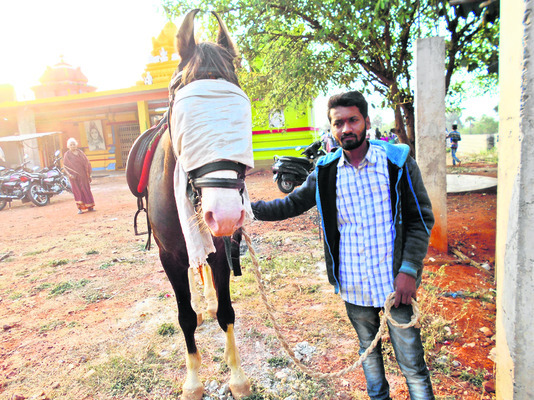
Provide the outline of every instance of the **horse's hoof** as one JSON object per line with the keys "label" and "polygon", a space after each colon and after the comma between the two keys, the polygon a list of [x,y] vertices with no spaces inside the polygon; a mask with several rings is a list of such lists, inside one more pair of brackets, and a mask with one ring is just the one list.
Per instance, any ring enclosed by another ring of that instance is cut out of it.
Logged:
{"label": "horse's hoof", "polygon": [[246,383],[235,384],[231,384],[229,385],[231,393],[234,398],[234,399],[238,400],[248,396],[252,395],[252,392],[250,388],[250,383],[248,382],[244,382]]}
{"label": "horse's hoof", "polygon": [[201,313],[197,313],[197,326],[201,326],[203,323],[203,314]]}
{"label": "horse's hoof", "polygon": [[199,387],[193,390],[189,389],[183,389],[182,394],[180,398],[180,400],[201,400],[203,396],[204,389],[203,387]]}

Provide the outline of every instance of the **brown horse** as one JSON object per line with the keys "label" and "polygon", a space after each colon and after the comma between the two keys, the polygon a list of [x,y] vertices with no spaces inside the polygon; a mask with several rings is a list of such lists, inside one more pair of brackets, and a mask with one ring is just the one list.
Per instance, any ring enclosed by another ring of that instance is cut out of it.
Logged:
{"label": "brown horse", "polygon": [[[216,290],[206,296],[220,326],[226,334],[225,359],[231,371],[230,388],[234,398],[240,398],[250,395],[250,384],[241,367],[234,336],[235,315],[231,303],[229,286],[230,268],[223,237],[233,235],[242,225],[249,202],[244,185],[244,171],[252,162],[243,164],[241,151],[246,152],[244,159],[252,160],[251,128],[243,129],[235,147],[226,136],[225,129],[227,123],[239,125],[240,111],[234,113],[224,105],[220,108],[207,105],[209,112],[202,111],[202,102],[219,93],[217,88],[209,94],[201,91],[211,85],[229,85],[240,91],[234,65],[237,52],[221,19],[214,13],[219,23],[217,43],[203,42],[197,44],[194,37],[194,18],[199,10],[193,10],[187,14],[177,34],[177,50],[181,59],[175,79],[179,84],[175,95],[185,97],[184,102],[176,101],[170,105],[171,117],[169,121],[170,130],[163,135],[154,154],[148,183],[149,217],[153,234],[159,249],[160,260],[175,292],[178,306],[178,319],[185,338],[187,375],[183,388],[182,399],[201,399],[204,388],[198,376],[201,359],[194,336],[198,321],[194,306],[195,295],[190,288],[190,282],[194,275],[193,268],[197,266],[192,260],[190,248],[203,241],[192,234],[191,244],[184,237],[184,222],[189,223],[193,220],[180,214],[180,202],[184,203],[184,193],[177,179],[179,169],[186,173],[189,194],[200,203],[195,205],[195,223],[199,224],[200,236],[209,232],[209,239],[212,249],[207,252],[207,262],[212,270],[204,266],[203,274],[205,281],[212,282]],[[186,95],[181,95],[197,84],[199,88]],[[206,174],[203,168],[215,161],[215,167],[208,169]],[[250,114],[250,101],[247,109],[245,115]],[[194,125],[189,130],[186,125],[190,123]],[[245,144],[240,151],[240,141]],[[245,121],[245,128],[252,123]],[[242,103],[243,97],[237,96]],[[222,149],[224,154],[217,153]]]}

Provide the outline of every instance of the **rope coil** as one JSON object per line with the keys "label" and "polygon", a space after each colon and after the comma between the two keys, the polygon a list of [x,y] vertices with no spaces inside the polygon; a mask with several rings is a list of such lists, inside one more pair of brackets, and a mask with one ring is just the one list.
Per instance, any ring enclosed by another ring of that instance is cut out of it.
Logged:
{"label": "rope coil", "polygon": [[395,293],[389,294],[386,300],[378,332],[371,344],[355,363],[337,372],[324,373],[315,371],[315,370],[305,365],[297,358],[282,334],[279,326],[274,316],[274,310],[267,298],[264,284],[262,282],[259,264],[250,237],[243,227],[242,233],[248,247],[253,265],[253,272],[259,288],[260,294],[270,320],[274,328],[277,337],[285,351],[298,367],[301,371],[314,378],[319,379],[325,379],[338,378],[359,368],[368,356],[375,348],[385,332],[386,326],[388,321],[394,326],[402,329],[406,329],[412,327],[419,327],[420,313],[419,306],[415,299],[412,299],[412,304],[413,314],[410,322],[403,324],[396,322],[391,315],[390,310],[394,303]]}

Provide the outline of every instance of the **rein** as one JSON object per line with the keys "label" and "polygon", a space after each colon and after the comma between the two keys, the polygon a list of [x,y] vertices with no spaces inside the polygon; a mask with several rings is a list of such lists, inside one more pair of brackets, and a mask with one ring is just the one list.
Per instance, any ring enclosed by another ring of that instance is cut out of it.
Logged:
{"label": "rein", "polygon": [[259,289],[259,293],[277,337],[280,343],[288,355],[300,370],[311,377],[318,379],[323,379],[338,378],[360,367],[370,354],[376,347],[385,333],[388,321],[393,326],[403,329],[407,329],[411,327],[420,328],[420,312],[419,305],[415,299],[412,299],[412,306],[413,314],[410,321],[406,324],[398,323],[391,315],[390,310],[394,303],[395,296],[395,292],[390,293],[385,302],[378,332],[366,351],[350,366],[346,367],[340,371],[323,373],[317,371],[301,362],[296,356],[283,335],[274,315],[275,310],[269,302],[266,293],[266,289],[263,283],[259,265],[251,239],[243,227],[242,230],[242,236],[244,237],[249,250],[253,268],[252,270]]}

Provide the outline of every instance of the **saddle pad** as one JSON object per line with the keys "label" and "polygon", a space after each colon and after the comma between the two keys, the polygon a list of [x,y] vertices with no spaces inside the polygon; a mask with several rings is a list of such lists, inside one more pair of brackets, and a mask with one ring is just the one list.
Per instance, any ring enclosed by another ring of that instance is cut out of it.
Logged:
{"label": "saddle pad", "polygon": [[168,127],[168,114],[166,113],[159,123],[141,134],[135,141],[130,150],[127,161],[126,168],[126,177],[129,188],[133,195],[137,197],[142,197],[146,196],[146,189],[148,182],[150,167],[154,152],[161,137]]}

